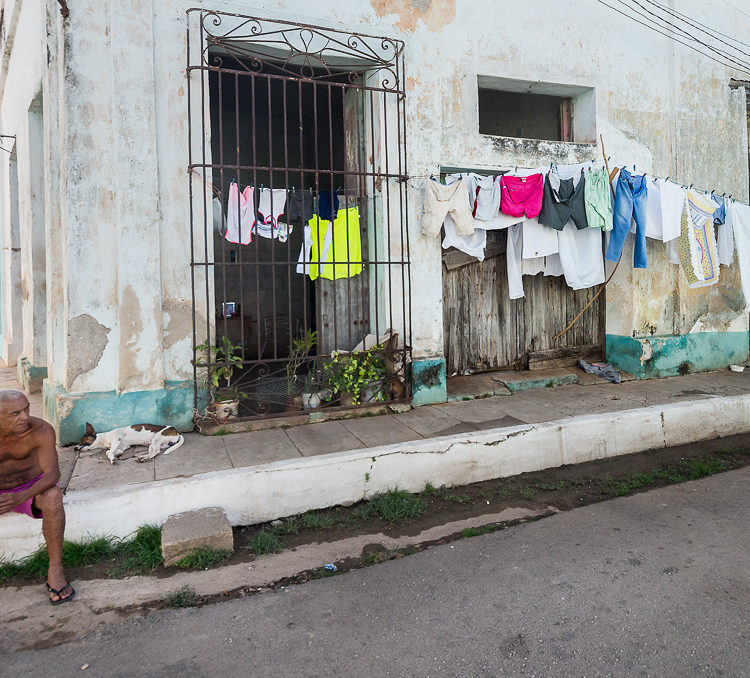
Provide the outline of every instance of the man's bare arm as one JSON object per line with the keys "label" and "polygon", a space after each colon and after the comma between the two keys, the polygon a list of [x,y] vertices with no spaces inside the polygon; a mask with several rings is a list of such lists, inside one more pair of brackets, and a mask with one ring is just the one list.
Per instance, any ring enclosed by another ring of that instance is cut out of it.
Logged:
{"label": "man's bare arm", "polygon": [[22,492],[0,495],[0,514],[7,512],[31,498],[56,485],[60,477],[54,430],[44,421],[34,433],[39,465],[43,475],[33,485]]}

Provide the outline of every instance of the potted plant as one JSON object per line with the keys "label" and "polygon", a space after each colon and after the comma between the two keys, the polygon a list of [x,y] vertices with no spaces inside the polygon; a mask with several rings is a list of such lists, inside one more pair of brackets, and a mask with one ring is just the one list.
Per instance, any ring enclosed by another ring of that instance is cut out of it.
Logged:
{"label": "potted plant", "polygon": [[355,351],[349,355],[339,352],[332,353],[331,359],[324,367],[330,393],[327,399],[331,400],[334,395],[339,393],[342,405],[356,405],[383,399],[382,386],[382,381],[385,375],[385,367],[381,352],[382,346],[376,346],[366,351]]}
{"label": "potted plant", "polygon": [[210,400],[207,411],[216,421],[223,422],[238,415],[239,400],[247,395],[231,384],[235,370],[243,369],[242,360],[237,354],[240,347],[234,344],[226,337],[221,337],[221,345],[210,345],[207,340],[195,348],[199,353],[194,364],[201,368],[201,372],[205,372],[203,379],[209,392]]}
{"label": "potted plant", "polygon": [[317,331],[308,329],[292,340],[290,344],[289,359],[286,365],[286,380],[288,401],[287,406],[287,411],[292,411],[300,409],[303,404],[303,396],[298,393],[298,377],[297,373],[299,369],[316,344],[318,335]]}

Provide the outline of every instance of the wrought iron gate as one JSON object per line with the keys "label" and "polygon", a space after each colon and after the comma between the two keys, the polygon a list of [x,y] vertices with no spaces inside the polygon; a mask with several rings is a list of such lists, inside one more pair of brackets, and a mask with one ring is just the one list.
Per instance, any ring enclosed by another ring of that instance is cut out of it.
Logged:
{"label": "wrought iron gate", "polygon": [[278,416],[323,407],[353,407],[377,401],[409,399],[407,369],[411,354],[409,241],[407,221],[403,43],[392,39],[335,31],[325,28],[194,8],[188,11],[187,58],[190,198],[196,410],[218,419]]}

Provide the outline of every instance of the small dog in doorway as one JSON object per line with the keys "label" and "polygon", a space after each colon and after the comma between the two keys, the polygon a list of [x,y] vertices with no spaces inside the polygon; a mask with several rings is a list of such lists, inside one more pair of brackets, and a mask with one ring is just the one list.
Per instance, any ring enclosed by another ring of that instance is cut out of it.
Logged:
{"label": "small dog in doorway", "polygon": [[86,423],[86,431],[75,451],[98,449],[107,449],[107,457],[111,464],[115,464],[115,458],[120,457],[124,451],[133,446],[148,446],[148,451],[135,457],[138,462],[145,462],[152,459],[165,449],[164,455],[168,454],[184,443],[184,438],[174,427],[145,424],[132,425],[115,429],[108,432],[97,434],[90,423]]}

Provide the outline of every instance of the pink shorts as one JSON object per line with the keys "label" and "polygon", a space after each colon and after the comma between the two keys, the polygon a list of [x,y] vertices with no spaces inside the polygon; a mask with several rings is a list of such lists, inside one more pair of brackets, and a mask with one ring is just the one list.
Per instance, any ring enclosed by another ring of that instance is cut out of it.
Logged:
{"label": "pink shorts", "polygon": [[515,217],[522,217],[533,218],[539,215],[542,205],[544,182],[544,177],[542,173],[521,177],[505,175],[500,177],[501,195],[500,212]]}
{"label": "pink shorts", "polygon": [[[42,511],[33,505],[34,497],[33,497],[18,505],[11,510],[14,512],[21,513],[33,518],[40,519],[42,518]],[[0,494],[15,493],[22,492],[29,488],[41,478],[43,474],[40,474],[39,476],[24,484],[14,488],[4,489],[0,489]]]}

